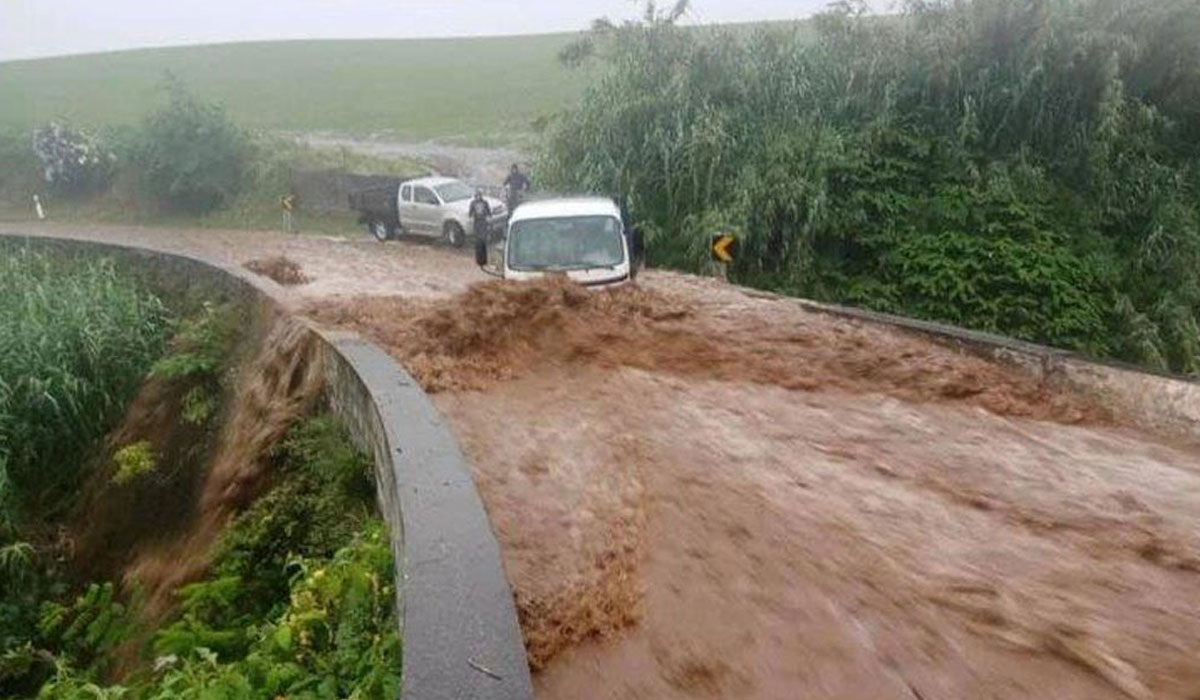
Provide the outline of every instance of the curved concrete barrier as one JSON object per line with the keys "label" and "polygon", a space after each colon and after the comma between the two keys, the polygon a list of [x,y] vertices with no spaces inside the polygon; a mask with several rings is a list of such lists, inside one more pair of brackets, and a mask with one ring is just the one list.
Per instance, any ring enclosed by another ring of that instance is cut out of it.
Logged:
{"label": "curved concrete barrier", "polygon": [[748,292],[751,296],[797,304],[808,311],[827,314],[871,325],[884,326],[923,336],[933,341],[988,360],[1018,368],[1052,387],[1058,387],[1092,397],[1100,403],[1119,412],[1141,426],[1154,432],[1183,438],[1190,441],[1200,439],[1200,380],[1157,372],[1119,362],[1099,360],[1073,352],[952,326],[854,308],[816,302],[756,290]]}
{"label": "curved concrete barrier", "polygon": [[[522,700],[532,698],[531,682],[511,591],[504,574],[498,545],[457,442],[417,383],[383,351],[353,334],[309,327],[326,349],[326,388],[331,410],[343,420],[357,444],[374,457],[378,498],[382,514],[387,521],[397,564],[398,619],[404,644],[402,700],[467,699]],[[244,270],[197,257],[90,241],[0,234],[0,242],[111,258],[168,298],[190,300],[235,301],[257,307],[263,314],[280,314],[279,286]]]}

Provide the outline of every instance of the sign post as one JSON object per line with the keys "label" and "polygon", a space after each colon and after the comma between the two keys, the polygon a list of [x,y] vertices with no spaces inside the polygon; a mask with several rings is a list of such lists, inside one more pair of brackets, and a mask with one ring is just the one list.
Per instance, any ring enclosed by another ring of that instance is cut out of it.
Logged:
{"label": "sign post", "polygon": [[292,194],[287,194],[280,197],[280,204],[282,212],[283,222],[283,227],[285,232],[289,233],[293,233],[293,212],[295,204],[295,196]]}
{"label": "sign post", "polygon": [[737,236],[731,233],[719,233],[712,236],[710,243],[710,251],[713,261],[719,265],[721,279],[728,280],[728,266],[735,261],[738,252],[739,242]]}

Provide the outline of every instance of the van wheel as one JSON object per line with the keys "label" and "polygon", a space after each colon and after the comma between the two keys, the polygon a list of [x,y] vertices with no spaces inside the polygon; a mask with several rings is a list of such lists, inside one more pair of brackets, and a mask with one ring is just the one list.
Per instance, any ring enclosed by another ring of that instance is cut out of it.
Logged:
{"label": "van wheel", "polygon": [[446,222],[444,229],[444,239],[447,244],[456,248],[464,247],[466,240],[465,230],[456,222]]}
{"label": "van wheel", "polygon": [[385,242],[394,236],[394,228],[388,223],[381,221],[372,221],[367,224],[369,233],[379,242]]}

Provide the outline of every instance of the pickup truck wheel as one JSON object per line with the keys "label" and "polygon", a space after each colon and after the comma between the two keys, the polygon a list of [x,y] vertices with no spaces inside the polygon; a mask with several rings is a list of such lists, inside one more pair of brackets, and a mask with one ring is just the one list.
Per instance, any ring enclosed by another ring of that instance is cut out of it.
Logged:
{"label": "pickup truck wheel", "polygon": [[382,221],[372,221],[367,224],[370,233],[378,242],[384,242],[392,238],[394,232],[392,226]]}
{"label": "pickup truck wheel", "polygon": [[447,222],[444,228],[444,238],[447,244],[456,248],[460,248],[464,246],[466,241],[466,236],[465,232],[461,226],[455,222]]}

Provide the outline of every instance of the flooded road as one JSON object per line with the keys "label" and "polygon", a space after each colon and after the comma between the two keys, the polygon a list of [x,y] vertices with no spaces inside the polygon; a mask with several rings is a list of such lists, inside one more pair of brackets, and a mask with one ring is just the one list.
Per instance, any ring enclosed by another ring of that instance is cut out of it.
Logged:
{"label": "flooded road", "polygon": [[1099,404],[1046,389],[1028,377],[904,334],[805,311],[797,305],[680,274],[649,273],[639,288],[596,294],[552,284],[518,287],[487,283],[463,253],[429,246],[338,242],[263,235],[104,229],[80,235],[168,246],[242,262],[287,248],[314,282],[283,291],[290,303],[328,324],[356,329],[391,351],[429,391],[463,444],[504,554],[540,698],[996,698],[1196,700],[1200,677],[1200,450],[1134,428]]}
{"label": "flooded road", "polygon": [[487,279],[473,264],[472,251],[451,249],[437,243],[376,242],[364,231],[359,235],[329,237],[266,231],[170,228],[65,224],[0,223],[0,232],[55,236],[139,246],[158,250],[196,255],[230,266],[242,266],[253,261],[279,256],[296,261],[310,282],[280,290],[278,296],[288,303],[300,303],[306,300],[371,295],[401,295],[412,298],[434,298],[462,292],[472,283]]}
{"label": "flooded road", "polygon": [[309,310],[324,322],[355,328],[389,348],[429,390],[463,442],[504,553],[540,698],[1194,698],[1200,677],[1200,598],[1190,592],[1200,579],[1200,452],[1135,431],[1100,405],[1051,391],[1018,374],[902,334],[805,312],[789,302],[764,300],[684,275],[649,274],[641,289],[599,295],[547,285],[519,288],[488,284],[446,301],[380,298],[316,305]]}

